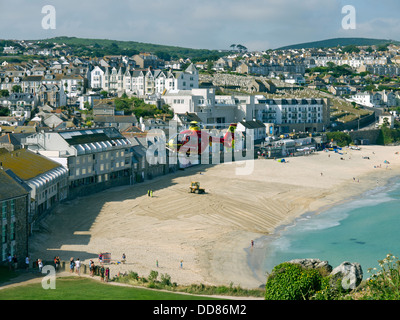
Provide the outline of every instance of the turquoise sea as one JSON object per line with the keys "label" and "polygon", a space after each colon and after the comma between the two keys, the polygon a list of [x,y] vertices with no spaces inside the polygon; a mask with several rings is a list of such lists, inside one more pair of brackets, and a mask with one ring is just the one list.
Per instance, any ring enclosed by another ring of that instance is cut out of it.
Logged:
{"label": "turquoise sea", "polygon": [[377,187],[356,198],[343,203],[318,214],[312,213],[305,214],[295,221],[292,225],[283,227],[273,235],[265,238],[267,250],[263,268],[268,272],[275,266],[282,262],[299,258],[314,258],[328,261],[331,266],[335,267],[345,261],[361,263],[365,277],[369,268],[379,268],[378,260],[384,259],[388,253],[400,257],[400,177],[390,181],[385,187]]}

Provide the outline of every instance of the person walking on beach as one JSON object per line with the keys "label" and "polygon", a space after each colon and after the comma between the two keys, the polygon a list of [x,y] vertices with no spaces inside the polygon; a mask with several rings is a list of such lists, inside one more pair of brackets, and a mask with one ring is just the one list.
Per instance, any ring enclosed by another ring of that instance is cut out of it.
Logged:
{"label": "person walking on beach", "polygon": [[39,273],[42,273],[43,265],[42,259],[38,259],[38,265]]}
{"label": "person walking on beach", "polygon": [[183,268],[183,260],[181,260],[180,263],[180,268]]}
{"label": "person walking on beach", "polygon": [[58,267],[57,262],[57,256],[55,256],[53,260],[54,264],[54,267],[57,272]]}
{"label": "person walking on beach", "polygon": [[60,266],[60,260],[59,256],[56,256],[56,262],[55,263],[56,271],[58,271]]}
{"label": "person walking on beach", "polygon": [[80,276],[80,271],[81,263],[78,257],[75,263],[76,273],[77,274]]}
{"label": "person walking on beach", "polygon": [[92,276],[93,278],[94,272],[94,264],[93,260],[90,260],[89,268],[90,270],[90,276]]}
{"label": "person walking on beach", "polygon": [[126,261],[126,256],[124,252],[122,255],[122,257],[121,261],[124,265]]}
{"label": "person walking on beach", "polygon": [[156,267],[158,268],[159,267],[158,260],[156,260]]}
{"label": "person walking on beach", "polygon": [[253,249],[254,245],[254,240],[251,240],[251,246]]}
{"label": "person walking on beach", "polygon": [[75,266],[75,262],[73,258],[74,257],[71,257],[70,262],[70,273],[73,273],[74,271]]}
{"label": "person walking on beach", "polygon": [[108,282],[110,269],[107,267],[105,270],[105,282]]}
{"label": "person walking on beach", "polygon": [[104,282],[104,278],[105,270],[103,264],[102,264],[100,269],[100,273],[101,281]]}

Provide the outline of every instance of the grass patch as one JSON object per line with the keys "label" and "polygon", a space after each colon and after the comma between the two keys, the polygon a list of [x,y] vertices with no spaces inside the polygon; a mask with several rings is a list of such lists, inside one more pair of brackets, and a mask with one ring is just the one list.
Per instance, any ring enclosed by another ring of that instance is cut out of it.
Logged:
{"label": "grass patch", "polygon": [[56,289],[48,289],[46,290],[42,288],[41,282],[0,290],[0,300],[213,300],[212,298],[165,292],[153,290],[119,286],[100,282],[89,278],[72,276],[68,277],[57,278],[56,283]]}
{"label": "grass patch", "polygon": [[112,281],[139,286],[143,286],[148,288],[161,289],[176,292],[180,292],[193,294],[210,295],[221,295],[243,297],[263,297],[265,290],[263,289],[245,289],[238,286],[234,286],[232,282],[229,286],[213,286],[201,284],[183,285],[179,285],[175,282],[171,283],[171,277],[167,274],[160,274],[160,281],[158,277],[158,273],[159,272],[152,270],[147,278],[141,277],[135,272],[131,272],[124,276],[115,277]]}

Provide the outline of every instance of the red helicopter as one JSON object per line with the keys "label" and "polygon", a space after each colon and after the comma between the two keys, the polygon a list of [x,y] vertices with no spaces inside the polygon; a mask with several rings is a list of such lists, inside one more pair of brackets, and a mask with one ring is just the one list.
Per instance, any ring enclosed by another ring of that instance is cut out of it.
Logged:
{"label": "red helicopter", "polygon": [[207,132],[200,129],[200,127],[196,121],[192,121],[188,130],[185,130],[173,136],[169,139],[167,144],[168,148],[172,150],[177,152],[189,154],[192,152],[196,154],[201,154],[210,146],[214,143],[218,143],[222,145],[227,148],[234,148],[235,144],[235,131],[237,127],[237,123],[232,123],[229,127],[223,138],[217,137],[211,135]]}

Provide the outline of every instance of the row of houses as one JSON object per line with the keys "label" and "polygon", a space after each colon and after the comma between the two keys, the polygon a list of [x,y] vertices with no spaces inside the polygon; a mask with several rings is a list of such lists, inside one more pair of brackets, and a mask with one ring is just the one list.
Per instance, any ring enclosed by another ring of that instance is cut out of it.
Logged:
{"label": "row of houses", "polygon": [[121,67],[107,67],[97,66],[90,72],[89,81],[89,87],[93,89],[97,89],[120,95],[125,92],[128,95],[146,96],[154,94],[161,94],[166,90],[198,88],[199,84],[199,75],[197,70],[192,63],[183,71],[171,71],[165,72],[160,69],[132,69]]}
{"label": "row of houses", "polygon": [[354,102],[362,106],[371,107],[395,107],[399,105],[400,97],[395,92],[390,91],[382,90],[384,91],[370,92],[358,92],[351,95],[347,100],[351,102]]}
{"label": "row of houses", "polygon": [[19,136],[15,134],[8,134],[0,137],[0,209],[2,213],[1,227],[2,243],[1,262],[5,262],[9,254],[16,254],[22,259],[28,252],[28,242],[29,236],[35,229],[39,220],[56,205],[65,200],[97,192],[111,187],[123,185],[132,185],[177,170],[177,164],[170,164],[167,157],[165,162],[155,163],[148,161],[146,153],[149,145],[144,135],[128,132],[124,135],[114,128],[97,128],[93,129],[68,130],[41,132]]}

